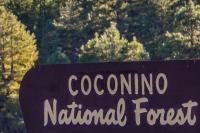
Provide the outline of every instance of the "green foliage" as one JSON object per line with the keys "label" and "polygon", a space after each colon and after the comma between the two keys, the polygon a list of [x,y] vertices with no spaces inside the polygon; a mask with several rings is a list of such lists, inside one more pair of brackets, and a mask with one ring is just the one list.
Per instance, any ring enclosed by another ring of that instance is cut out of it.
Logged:
{"label": "green foliage", "polygon": [[136,38],[134,36],[133,41],[129,42],[125,38],[121,37],[121,36],[117,28],[116,27],[116,23],[111,23],[111,27],[105,30],[104,34],[100,36],[99,34],[96,34],[94,39],[89,40],[88,43],[84,46],[82,46],[79,55],[79,60],[82,62],[92,62],[99,61],[97,62],[114,61],[126,61],[141,60],[148,59],[148,55],[145,51],[142,44],[138,42]]}
{"label": "green foliage", "polygon": [[[6,8],[13,13],[27,26],[28,30],[35,33],[37,39],[37,43],[39,51],[39,58],[38,62],[41,63],[45,63],[47,58],[51,55],[52,51],[55,47],[55,49],[60,45],[56,43],[58,42],[59,43],[61,39],[58,36],[58,32],[57,28],[53,25],[54,21],[54,20],[58,18],[60,14],[60,6],[66,1],[64,0],[15,0],[6,0],[5,5]],[[56,35],[57,36],[52,36],[52,34]]]}
{"label": "green foliage", "polygon": [[199,58],[200,56],[200,39],[199,41],[200,33],[200,7],[199,5],[195,5],[195,3],[190,0],[189,1],[189,2],[182,7],[177,9],[175,13],[174,30],[173,28],[172,32],[167,32],[166,35],[166,40],[164,44],[161,48],[160,54],[161,53],[163,58],[166,59],[182,59]]}
{"label": "green foliage", "polygon": [[[87,29],[88,28],[90,28],[91,31],[96,32],[101,32],[107,27],[109,27],[111,21],[114,21],[116,18],[116,12],[115,7],[117,3],[117,0],[100,0],[102,1],[96,0],[92,0],[94,1],[88,0],[83,0],[82,2],[82,6],[84,10],[83,10],[81,15],[84,19],[85,17],[85,21],[88,25]],[[87,8],[84,8],[85,7]]]}
{"label": "green foliage", "polygon": [[165,32],[171,28],[171,19],[173,18],[172,14],[173,12],[171,9],[176,3],[177,0],[130,0],[132,1],[128,1],[127,5],[124,11],[123,12],[125,15],[118,21],[120,28],[121,33],[126,36],[129,40],[132,39],[133,35],[137,36],[140,41],[144,44],[144,46],[149,53],[152,60],[156,60],[161,58],[158,52],[158,47],[163,44],[163,39],[165,35]]}
{"label": "green foliage", "polygon": [[70,61],[68,57],[67,57],[65,53],[62,52],[61,48],[57,48],[47,59],[46,64],[65,64],[70,63]]}
{"label": "green foliage", "polygon": [[76,62],[77,58],[77,52],[80,47],[88,42],[88,40],[94,38],[95,34],[96,33],[101,34],[110,26],[110,22],[113,21],[119,20],[125,15],[124,10],[126,10],[127,4],[127,2],[122,0],[100,0],[102,1],[96,0],[78,0],[80,1],[72,0],[66,0],[65,4],[61,6],[60,11],[60,16],[56,21],[55,26],[59,28],[59,32],[62,32],[62,36],[66,37],[62,40],[63,44],[59,45],[66,51],[69,51],[69,45],[71,49],[69,53],[71,58],[72,62]]}
{"label": "green foliage", "polygon": [[49,23],[50,22],[54,19],[59,16],[59,6],[61,3],[61,1],[59,0],[6,0],[5,4],[6,8],[13,12],[16,16],[18,16],[23,23],[27,25],[28,29],[31,31],[39,32],[45,24]]}
{"label": "green foliage", "polygon": [[[18,94],[19,84],[23,77],[27,70],[28,71],[34,64],[34,63],[37,59],[38,54],[37,51],[36,46],[36,42],[35,38],[33,34],[31,36],[30,32],[26,31],[26,27],[20,22],[17,19],[13,14],[7,11],[2,7],[0,7],[0,42],[0,100],[0,123],[3,123],[8,126],[3,127],[5,128],[0,127],[1,131],[0,132],[4,132],[8,133],[14,131],[15,131],[15,129],[10,127],[9,123],[11,122],[10,119],[15,119],[19,114],[16,109],[11,109],[8,107],[12,107],[16,104],[12,105],[12,103],[16,103],[16,98],[18,98]],[[14,128],[19,128],[20,127],[16,127]]]}
{"label": "green foliage", "polygon": [[84,44],[85,41],[88,35],[88,34],[83,31],[85,26],[84,22],[80,16],[80,12],[84,9],[81,6],[81,5],[80,1],[72,0],[65,0],[65,1],[60,7],[60,17],[56,19],[55,20],[53,24],[56,29],[57,34],[58,38],[57,36],[58,41],[57,46],[61,48],[70,59],[74,63],[76,59],[75,58],[77,49],[81,46],[80,45]]}

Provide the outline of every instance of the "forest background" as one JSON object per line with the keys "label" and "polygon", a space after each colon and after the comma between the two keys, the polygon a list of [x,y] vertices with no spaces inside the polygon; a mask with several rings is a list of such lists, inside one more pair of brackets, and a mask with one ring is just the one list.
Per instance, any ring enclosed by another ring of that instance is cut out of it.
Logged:
{"label": "forest background", "polygon": [[200,0],[0,0],[0,133],[25,133],[23,118],[19,108],[18,97],[18,90],[22,79],[25,73],[33,66],[37,64],[57,64],[95,62],[126,61],[153,60],[193,59],[199,59],[200,55]]}

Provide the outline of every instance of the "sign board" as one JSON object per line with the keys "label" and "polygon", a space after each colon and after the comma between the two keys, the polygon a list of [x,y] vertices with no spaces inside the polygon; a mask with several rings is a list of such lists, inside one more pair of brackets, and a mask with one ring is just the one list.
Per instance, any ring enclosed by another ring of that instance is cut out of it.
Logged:
{"label": "sign board", "polygon": [[25,122],[27,133],[134,133],[195,133],[200,133],[200,61],[191,61],[168,61],[115,63],[74,64],[62,65],[40,65],[33,68],[26,74],[22,82],[20,90],[20,103]]}

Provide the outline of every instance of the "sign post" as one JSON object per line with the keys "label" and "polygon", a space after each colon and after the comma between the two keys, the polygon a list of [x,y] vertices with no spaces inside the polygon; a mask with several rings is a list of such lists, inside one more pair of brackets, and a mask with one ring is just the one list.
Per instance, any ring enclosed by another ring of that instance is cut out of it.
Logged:
{"label": "sign post", "polygon": [[33,68],[26,74],[22,82],[20,90],[20,102],[22,111],[27,129],[27,133],[134,133],[132,132],[141,133],[200,133],[200,61],[191,61],[177,61],[139,62],[117,63],[72,64],[64,65],[40,65]]}

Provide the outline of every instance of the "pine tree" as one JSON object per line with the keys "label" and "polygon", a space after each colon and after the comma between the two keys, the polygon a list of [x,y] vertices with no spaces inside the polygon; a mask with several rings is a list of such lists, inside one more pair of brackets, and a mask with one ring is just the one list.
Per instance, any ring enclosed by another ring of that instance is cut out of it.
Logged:
{"label": "pine tree", "polygon": [[85,38],[88,35],[82,32],[85,27],[85,24],[82,18],[80,18],[80,12],[84,9],[81,7],[81,3],[80,1],[72,0],[65,0],[61,6],[60,7],[60,17],[56,19],[55,20],[53,24],[56,29],[56,33],[58,37],[57,39],[58,39],[57,45],[62,52],[63,50],[67,57],[69,57],[72,62],[75,62],[76,58],[76,49],[80,47],[80,45],[84,44]]}
{"label": "pine tree", "polygon": [[79,55],[79,60],[82,62],[93,62],[97,61],[101,62],[114,61],[128,61],[141,60],[148,59],[148,55],[145,51],[142,44],[138,42],[136,38],[134,36],[133,41],[130,42],[126,39],[122,37],[121,37],[120,33],[116,27],[116,23],[113,23],[112,21],[110,28],[106,29],[103,35],[99,35],[97,32],[94,39],[89,40],[87,44],[81,47]]}
{"label": "pine tree", "polygon": [[[21,22],[27,26],[27,29],[34,33],[37,39],[37,45],[39,52],[39,57],[38,62],[41,63],[46,63],[46,59],[52,54],[52,49],[56,49],[58,46],[57,41],[58,43],[60,42],[59,33],[57,33],[57,29],[58,28],[53,25],[54,20],[58,18],[60,15],[60,7],[65,0],[6,0],[5,5],[6,8],[18,17],[21,21]],[[52,36],[53,33],[56,36]]]}
{"label": "pine tree", "polygon": [[54,52],[50,54],[50,55],[47,59],[45,63],[48,64],[66,64],[71,62],[67,55],[61,50],[63,49],[58,47],[57,49],[54,49]]}
{"label": "pine tree", "polygon": [[180,59],[199,58],[200,56],[200,9],[200,5],[195,4],[192,0],[189,0],[189,1],[185,3],[185,5],[181,7],[176,10],[175,15],[174,27],[173,31],[169,32],[166,33],[166,40],[163,44],[163,45],[160,49],[160,53],[162,53],[162,57],[165,59]]}
{"label": "pine tree", "polygon": [[[117,1],[119,0],[109,0],[111,1],[103,0],[102,1],[96,0],[78,0],[80,1],[72,0],[66,0],[66,3],[61,6],[60,9],[60,15],[59,19],[56,19],[56,21],[55,26],[63,30],[59,30],[60,33],[61,31],[63,37],[62,41],[63,43],[61,47],[66,51],[68,52],[73,62],[76,61],[77,55],[77,49],[79,49],[81,45],[84,45],[88,40],[93,38],[96,32],[100,34],[107,28],[109,27],[110,23],[110,21],[112,21],[116,19],[116,13],[115,8],[117,5]],[[70,50],[68,46],[70,46],[71,50],[71,52],[68,51]]]}
{"label": "pine tree", "polygon": [[177,6],[180,0],[128,0],[127,3],[126,9],[124,12],[124,16],[118,22],[120,26],[120,32],[129,39],[132,39],[133,34],[138,37],[138,40],[142,43],[149,53],[152,60],[156,60],[161,59],[158,49],[163,43],[165,36],[166,31],[170,30],[172,27],[173,14],[174,10],[174,6]]}
{"label": "pine tree", "polygon": [[22,21],[22,23],[26,25],[28,29],[32,32],[35,32],[36,36],[38,33],[38,36],[43,33],[40,33],[43,27],[49,23],[50,23],[56,18],[59,16],[59,8],[63,1],[66,1],[64,0],[5,0],[5,7],[15,15]]}
{"label": "pine tree", "polygon": [[84,18],[85,18],[88,25],[91,31],[100,33],[105,30],[104,29],[109,27],[111,21],[115,21],[117,17],[116,11],[115,9],[117,2],[117,0],[100,0],[102,1],[96,0],[91,1],[89,0],[83,0],[82,5],[83,7],[87,7],[86,9],[84,8],[83,13],[85,14],[82,14]]}
{"label": "pine tree", "polygon": [[38,54],[37,51],[36,46],[36,42],[35,38],[33,34],[31,36],[30,32],[26,31],[26,27],[18,21],[16,16],[9,12],[4,8],[0,6],[0,63],[0,123],[2,123],[0,127],[1,131],[0,132],[4,132],[8,133],[15,132],[19,128],[21,127],[11,127],[19,122],[18,120],[15,119],[20,119],[19,114],[17,109],[13,103],[16,103],[16,99],[18,95],[19,84],[22,79],[24,75],[34,64],[34,63],[37,59]]}

